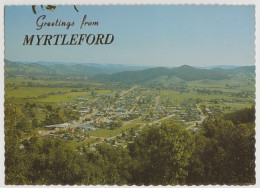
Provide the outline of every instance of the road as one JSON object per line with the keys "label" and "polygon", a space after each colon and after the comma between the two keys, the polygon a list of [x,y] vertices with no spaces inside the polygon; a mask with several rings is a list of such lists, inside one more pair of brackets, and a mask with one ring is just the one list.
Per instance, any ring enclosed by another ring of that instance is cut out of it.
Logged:
{"label": "road", "polygon": [[193,128],[197,125],[195,124],[200,124],[204,121],[206,117],[201,109],[197,103],[196,105],[197,109],[200,113],[201,115],[200,116],[200,120],[198,121],[193,121],[189,123],[192,124],[188,127],[187,128],[188,130]]}
{"label": "road", "polygon": [[124,91],[123,91],[118,95],[121,97],[130,92],[138,87],[136,84],[135,86],[128,90]]}
{"label": "road", "polygon": [[136,96],[135,103],[131,109],[130,108],[129,113],[132,113],[134,109],[136,106],[136,105],[138,102],[141,96],[141,95],[137,97]]}
{"label": "road", "polygon": [[[143,129],[146,125],[151,126],[151,125],[159,123],[167,119],[171,118],[176,115],[175,114],[171,114],[167,116],[160,119],[158,119],[148,123],[144,123],[140,122],[140,123],[134,121],[141,119],[141,116],[135,119],[128,121],[124,121],[122,126],[125,126],[132,123],[138,125],[140,125],[139,129]],[[78,120],[76,122],[76,120],[71,123],[70,128],[74,128],[79,126],[79,125],[83,123],[83,122],[86,118],[90,118],[97,114],[99,111],[100,110],[96,110],[91,113],[83,116]],[[186,128],[188,129],[192,129],[193,128],[198,124],[202,123],[206,117],[202,111],[198,103],[196,106],[197,110],[200,112],[200,120],[196,121],[190,122],[190,126]],[[149,111],[156,108],[159,104],[160,99],[160,95],[157,95],[154,99],[152,103],[149,105],[148,110]],[[136,96],[134,105],[133,106],[129,111],[128,113],[132,113],[138,102],[141,96],[141,95],[137,96]],[[137,85],[136,85],[128,90],[121,92],[120,97],[124,97],[123,96],[137,88]],[[41,131],[40,133],[41,135],[45,135],[50,133],[54,131],[53,130],[51,131]],[[104,137],[89,136],[91,137],[89,138],[99,138],[104,141]],[[110,137],[106,138],[108,139],[112,139],[116,137],[121,135],[121,132],[120,134]],[[89,102],[93,103],[97,101],[100,97],[96,98]],[[91,145],[93,146],[99,143],[100,143],[100,141],[92,144]]]}
{"label": "road", "polygon": [[[172,115],[169,115],[161,119],[152,121],[153,122],[147,123],[133,123],[137,125],[143,125],[139,127],[139,129],[143,129],[144,127],[148,125],[150,126],[154,124],[159,123],[161,121],[165,120],[174,116],[176,115],[174,114],[170,114]],[[123,123],[123,126],[127,125],[134,122],[131,122],[141,118],[140,116],[139,118],[128,121]],[[112,139],[118,137],[116,136],[121,136],[122,133],[119,134],[111,137],[107,137],[106,139]],[[93,143],[92,142],[91,146],[94,146],[100,143],[100,140],[99,142]],[[97,137],[91,136],[89,137],[97,138],[101,138],[102,140],[105,138],[101,137]]]}
{"label": "road", "polygon": [[156,108],[157,107],[159,103],[160,97],[161,96],[157,95],[154,100],[154,102],[150,105],[149,109],[151,110]]}

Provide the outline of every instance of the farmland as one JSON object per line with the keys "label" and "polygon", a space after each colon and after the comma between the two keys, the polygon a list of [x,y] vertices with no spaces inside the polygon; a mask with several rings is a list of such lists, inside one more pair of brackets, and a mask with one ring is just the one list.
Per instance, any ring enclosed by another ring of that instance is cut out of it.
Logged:
{"label": "farmland", "polygon": [[[64,152],[68,155],[67,151],[74,153],[73,155],[88,161],[84,165],[88,163],[92,164],[92,155],[101,155],[103,161],[108,160],[105,156],[107,148],[109,156],[114,151],[124,153],[133,160],[137,160],[142,165],[142,157],[157,148],[168,154],[176,149],[165,152],[165,147],[159,143],[164,142],[166,147],[176,141],[175,145],[184,144],[185,148],[194,147],[191,143],[194,139],[217,139],[212,143],[219,144],[222,139],[229,143],[229,137],[234,136],[232,132],[237,131],[242,134],[245,130],[249,133],[232,139],[253,139],[254,129],[255,81],[253,76],[247,72],[237,75],[231,71],[221,80],[218,74],[215,79],[209,79],[205,76],[190,76],[186,81],[182,74],[173,76],[166,71],[166,75],[150,78],[149,70],[131,80],[131,72],[127,72],[127,80],[121,80],[122,74],[117,73],[100,76],[97,80],[93,80],[95,76],[89,79],[85,77],[71,76],[64,77],[43,75],[39,76],[18,75],[14,77],[6,76],[5,81],[5,131],[8,154],[14,152],[12,143],[16,142],[17,150],[27,152],[25,159],[33,157],[31,148],[44,148],[34,151],[38,152],[35,156],[44,154],[46,159],[50,156],[48,152],[54,152],[56,148],[51,144],[62,145],[59,149],[60,153],[51,156],[59,155]],[[183,150],[182,154],[189,158],[189,163],[193,163],[191,155],[203,157],[208,156],[207,152],[213,152],[212,151],[192,149]],[[205,132],[209,135],[217,129],[219,138],[205,137]],[[158,73],[153,69],[151,74],[163,74],[160,68]],[[134,159],[137,153],[143,150],[139,155],[140,159]],[[157,156],[158,151],[153,155],[149,154],[148,158]],[[195,70],[203,75],[207,71]],[[243,161],[251,164],[252,158]],[[208,143],[203,140],[194,144]],[[139,75],[138,71],[133,71],[133,75]],[[222,145],[217,147],[225,148],[226,142]],[[253,141],[249,141],[245,143],[253,145]],[[185,71],[194,68],[184,67]],[[213,124],[220,122],[218,128]],[[207,159],[210,166],[212,159]],[[229,136],[221,136],[221,134],[230,134]],[[190,174],[195,173],[191,167]],[[102,77],[107,78],[105,81],[101,81]],[[153,147],[151,143],[160,145]],[[181,139],[180,143],[174,139]],[[250,182],[254,181],[250,175]],[[58,160],[54,156],[53,161]],[[111,160],[107,164],[112,165]],[[75,162],[71,166],[79,164]],[[84,158],[85,154],[89,157]],[[37,156],[34,160],[38,161]],[[216,153],[216,157],[220,156]]]}
{"label": "farmland", "polygon": [[[36,80],[20,76],[15,79],[11,78],[6,80],[5,97],[7,101],[20,104],[30,103],[42,105],[51,105],[61,109],[72,110],[78,114],[80,120],[76,120],[70,119],[74,122],[70,126],[72,130],[77,126],[84,123],[90,124],[94,126],[95,130],[89,132],[89,138],[99,138],[103,140],[110,137],[116,140],[115,136],[130,132],[131,128],[135,128],[136,133],[144,127],[153,123],[161,123],[160,119],[170,117],[176,121],[183,123],[186,127],[193,126],[201,120],[204,115],[199,112],[202,110],[209,116],[218,114],[219,115],[246,108],[250,108],[254,103],[255,94],[254,80],[250,79],[242,80],[235,79],[218,81],[212,80],[208,80],[188,81],[173,89],[151,87],[151,85],[126,85],[122,88],[111,85],[105,85],[100,83],[84,82],[75,80],[65,81],[58,81],[55,79],[50,80],[46,78]],[[37,114],[43,110],[39,108],[35,115],[37,121],[43,121],[44,114]],[[39,129],[45,130],[47,135],[56,130],[47,130],[46,125],[41,125]],[[120,121],[121,125],[113,128],[110,124]],[[90,111],[81,112],[83,108]]]}

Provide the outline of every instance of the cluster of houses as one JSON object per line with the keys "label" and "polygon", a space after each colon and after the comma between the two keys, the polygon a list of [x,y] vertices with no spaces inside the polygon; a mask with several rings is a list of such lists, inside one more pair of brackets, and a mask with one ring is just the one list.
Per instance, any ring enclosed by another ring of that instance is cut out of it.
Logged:
{"label": "cluster of houses", "polygon": [[174,114],[173,120],[174,119],[183,122],[195,121],[200,119],[200,115],[196,105],[188,103],[183,103],[180,105],[168,105],[164,106],[162,105],[157,107],[153,113],[147,115],[146,118],[147,121],[151,121],[163,118],[164,117]]}
{"label": "cluster of houses", "polygon": [[104,139],[104,143],[105,142],[115,147],[121,146],[125,146],[128,143],[132,143],[137,136],[139,134],[143,131],[141,130],[127,130],[126,132],[122,133],[122,135],[121,136],[117,136],[112,138],[108,138]]}
{"label": "cluster of houses", "polygon": [[47,136],[54,137],[59,137],[67,140],[71,140],[74,138],[76,138],[80,140],[88,138],[88,132],[96,130],[96,128],[92,125],[85,123],[82,124],[76,127],[73,127],[71,123],[64,123],[62,124],[58,124],[46,126],[46,128],[49,128],[50,130],[54,130],[54,132],[48,134]]}
{"label": "cluster of houses", "polygon": [[[51,130],[63,130],[70,129],[74,128],[73,124],[71,123],[65,122],[67,123],[57,124],[44,126],[47,128]],[[97,129],[92,125],[85,123],[82,124],[76,127],[75,130],[79,130],[79,129],[83,131],[92,131]]]}
{"label": "cluster of houses", "polygon": [[89,132],[97,129],[92,125],[88,124],[83,124],[81,125],[75,128],[77,129],[74,130],[79,130],[85,132]]}
{"label": "cluster of houses", "polygon": [[59,124],[49,125],[45,126],[46,128],[58,130],[56,129],[65,129],[70,128],[71,124],[66,122],[66,123]]}
{"label": "cluster of houses", "polygon": [[235,111],[235,108],[233,108],[229,106],[223,106],[216,105],[212,106],[208,106],[207,108],[205,108],[206,113],[208,116],[212,116],[220,114],[225,111]]}

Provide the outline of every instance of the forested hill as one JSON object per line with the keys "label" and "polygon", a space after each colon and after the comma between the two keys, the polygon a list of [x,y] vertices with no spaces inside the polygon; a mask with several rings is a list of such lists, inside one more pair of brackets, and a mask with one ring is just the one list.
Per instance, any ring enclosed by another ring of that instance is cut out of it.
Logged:
{"label": "forested hill", "polygon": [[128,71],[111,74],[99,74],[89,78],[94,81],[105,82],[113,82],[136,83],[144,83],[152,80],[162,76],[166,76],[169,78],[176,77],[185,81],[208,79],[216,80],[229,79],[233,76],[239,74],[251,74],[253,77],[255,73],[255,66],[245,66],[227,70],[218,68],[210,69],[202,69],[191,67],[192,66],[183,65],[183,66],[175,68],[170,69],[161,67],[148,69],[137,71]]}

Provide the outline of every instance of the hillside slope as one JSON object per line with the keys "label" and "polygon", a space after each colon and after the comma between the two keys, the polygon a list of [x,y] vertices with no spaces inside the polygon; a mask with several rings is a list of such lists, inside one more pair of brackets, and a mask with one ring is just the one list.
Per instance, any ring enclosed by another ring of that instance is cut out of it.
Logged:
{"label": "hillside slope", "polygon": [[255,67],[253,66],[241,67],[227,70],[218,68],[208,69],[201,69],[192,67],[187,65],[183,65],[183,66],[175,68],[170,69],[161,67],[148,69],[137,71],[128,71],[111,74],[99,74],[89,78],[93,81],[104,82],[112,82],[135,83],[144,83],[153,80],[161,78],[163,76],[168,78],[166,79],[170,79],[171,77],[178,78],[185,81],[189,81],[206,79],[217,80],[229,79],[235,75],[243,73],[244,74],[250,74],[253,76],[255,73]]}
{"label": "hillside slope", "polygon": [[97,82],[117,82],[135,84],[146,83],[150,83],[154,81],[159,83],[164,80],[168,81],[181,82],[199,80],[207,79],[214,80],[220,80],[234,78],[255,78],[255,66],[245,66],[232,69],[225,69],[217,68],[209,69],[195,68],[191,66],[185,65],[179,67],[171,68],[160,67],[154,68],[149,68],[141,70],[131,71],[125,71],[113,73],[120,70],[115,68],[121,66],[114,65],[107,65],[106,69],[104,65],[100,67],[94,66],[91,67],[83,64],[55,64],[47,65],[35,63],[26,64],[9,61],[5,59],[5,76],[23,75],[32,76],[87,76],[90,81]]}

